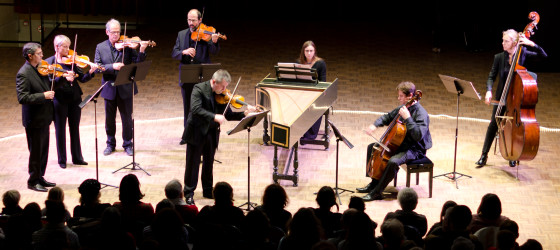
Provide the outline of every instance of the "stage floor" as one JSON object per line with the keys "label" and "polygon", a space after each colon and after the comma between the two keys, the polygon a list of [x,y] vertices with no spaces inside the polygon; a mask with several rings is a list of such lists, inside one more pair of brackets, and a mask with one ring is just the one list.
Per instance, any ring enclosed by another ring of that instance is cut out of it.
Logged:
{"label": "stage floor", "polygon": [[[340,41],[329,36],[328,27],[303,24],[301,35],[289,36],[287,31],[263,23],[263,34],[257,35],[224,22],[221,27],[228,32],[229,41],[221,41],[221,53],[212,59],[230,72],[235,82],[242,77],[238,92],[250,103],[255,103],[254,85],[273,71],[273,64],[282,61],[293,61],[299,54],[301,44],[308,39],[316,41],[319,55],[327,61],[327,81],[339,80],[338,99],[333,105],[331,120],[355,147],[351,149],[340,143],[339,188],[352,190],[366,184],[364,160],[367,146],[372,140],[361,131],[381,114],[397,106],[395,86],[401,81],[413,81],[423,93],[422,104],[430,114],[433,147],[427,153],[435,164],[434,176],[454,171],[457,95],[446,91],[437,74],[450,75],[473,82],[476,89],[484,96],[486,79],[495,53],[500,50],[469,53],[462,46],[451,43],[442,46],[441,54],[432,53],[429,38],[412,32],[399,34],[380,27],[374,33],[372,28],[354,26],[356,39]],[[461,97],[457,143],[456,172],[473,177],[461,177],[455,182],[443,176],[433,179],[433,198],[428,198],[428,174],[420,174],[420,185],[411,184],[420,197],[417,212],[427,215],[429,226],[438,221],[441,207],[445,201],[452,200],[468,206],[474,214],[484,193],[495,193],[501,198],[504,215],[516,221],[520,227],[519,244],[530,238],[539,240],[546,249],[559,249],[560,212],[556,209],[560,203],[560,169],[556,166],[560,159],[556,145],[560,138],[557,111],[559,104],[556,83],[560,74],[543,72],[538,76],[539,100],[536,111],[541,127],[539,152],[534,160],[522,162],[518,168],[511,168],[499,154],[490,154],[487,167],[478,168],[473,164],[479,157],[491,109],[480,100]],[[135,161],[150,175],[141,170],[117,170],[133,161],[122,149],[121,126],[117,124],[117,151],[108,157],[102,155],[105,144],[103,100],[97,104],[97,136],[95,132],[94,102],[83,108],[80,130],[83,154],[89,166],[72,166],[70,154],[67,169],[58,168],[54,130],[52,125],[48,169],[45,177],[64,189],[66,206],[71,210],[78,203],[79,195],[77,188],[83,180],[96,177],[96,141],[98,145],[99,182],[118,186],[121,178],[130,172],[139,177],[146,201],[154,205],[164,198],[164,186],[172,178],[183,180],[185,160],[185,146],[178,145],[183,129],[182,102],[178,80],[177,62],[169,56],[181,26],[157,26],[135,31],[144,39],[156,40],[158,46],[148,49],[148,60],[153,61],[147,80],[139,83],[139,92],[134,101],[136,149]],[[28,153],[24,129],[21,124],[21,107],[17,102],[14,78],[23,61],[20,48],[0,48],[2,69],[0,78],[0,128],[0,192],[16,188],[22,195],[21,205],[36,201],[43,207],[46,194],[26,189]],[[229,122],[223,126],[216,158],[223,163],[214,165],[214,182],[225,181],[233,185],[235,204],[240,205],[248,201],[260,203],[263,189],[272,182],[272,159],[274,147],[262,145],[262,126],[251,130],[250,155],[247,155],[247,133],[239,133],[229,136],[224,132],[234,127],[235,122]],[[299,184],[296,188],[291,181],[280,180],[291,200],[287,208],[294,213],[301,207],[316,207],[314,192],[323,186],[335,186],[336,141],[332,133],[330,147],[326,150],[321,146],[303,145],[299,151]],[[386,191],[394,193],[384,200],[366,203],[368,215],[380,224],[386,213],[399,208],[395,193],[405,186],[405,172],[400,170],[396,189],[391,184]],[[71,37],[79,33],[78,51],[93,58],[96,44],[106,39],[104,30],[62,29],[58,31]],[[118,200],[118,189],[107,187],[102,190],[101,201],[113,203]],[[85,95],[93,93],[100,85],[100,75],[82,86]],[[199,208],[214,202],[202,197],[199,185],[194,198]],[[344,211],[352,194],[344,191],[341,196],[340,212]],[[46,57],[53,54],[51,41],[44,46]],[[280,150],[281,164],[285,163],[289,151]],[[249,181],[247,158],[251,160]]]}

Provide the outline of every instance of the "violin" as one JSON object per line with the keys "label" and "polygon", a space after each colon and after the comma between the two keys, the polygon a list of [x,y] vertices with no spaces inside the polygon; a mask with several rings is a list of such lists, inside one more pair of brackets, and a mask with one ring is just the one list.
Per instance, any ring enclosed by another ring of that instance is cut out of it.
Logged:
{"label": "violin", "polygon": [[78,67],[83,68],[87,67],[88,66],[97,66],[98,70],[105,71],[105,68],[99,64],[92,63],[89,58],[88,56],[82,55],[75,55],[75,54],[73,50],[69,50],[68,56],[66,57],[62,57],[62,59],[61,63],[68,65],[70,65],[74,62]]}
{"label": "violin", "polygon": [[215,94],[215,99],[217,103],[221,104],[225,104],[230,103],[230,105],[237,109],[239,109],[244,106],[248,105],[245,101],[244,97],[240,95],[236,95],[238,94],[232,96],[231,92],[227,89],[226,89],[220,94]]}
{"label": "violin", "polygon": [[38,72],[42,75],[45,76],[49,75],[54,73],[54,76],[59,77],[61,77],[64,73],[71,72],[73,71],[64,70],[60,64],[55,64],[53,65],[49,64],[44,60],[42,60],[40,64],[37,67]]}
{"label": "violin", "polygon": [[122,35],[119,39],[115,44],[115,48],[118,50],[120,50],[124,48],[125,47],[130,47],[134,45],[132,44],[138,44],[142,42],[148,42],[148,46],[152,47],[156,46],[156,43],[155,42],[150,40],[148,41],[143,41],[137,36],[130,38],[127,36]]}
{"label": "violin", "polygon": [[208,42],[211,40],[213,34],[217,34],[221,39],[227,40],[227,36],[217,33],[215,28],[211,26],[206,26],[205,24],[201,23],[200,24],[196,30],[197,31],[192,32],[191,35],[191,39],[194,41],[198,41],[202,40]]}

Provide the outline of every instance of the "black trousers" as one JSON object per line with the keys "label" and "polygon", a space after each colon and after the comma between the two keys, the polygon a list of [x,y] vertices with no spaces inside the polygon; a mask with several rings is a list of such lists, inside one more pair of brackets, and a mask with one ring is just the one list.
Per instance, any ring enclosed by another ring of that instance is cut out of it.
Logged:
{"label": "black trousers", "polygon": [[186,166],[184,180],[185,184],[184,191],[185,196],[192,195],[197,186],[201,159],[202,156],[202,170],[200,179],[201,179],[203,191],[208,192],[212,190],[213,186],[213,168],[214,158],[217,146],[217,133],[211,129],[208,133],[198,145],[187,143],[186,156]]}
{"label": "black trousers", "polygon": [[72,157],[72,162],[79,162],[84,160],[83,157],[81,147],[79,127],[81,118],[81,108],[77,105],[81,104],[81,100],[76,100],[69,103],[58,101],[55,97],[54,102],[54,121],[56,136],[56,140],[58,159],[58,164],[64,164],[67,162],[66,145],[66,124],[68,124],[70,139],[70,150]]}
{"label": "black trousers", "polygon": [[116,132],[116,113],[118,108],[120,114],[122,125],[122,134],[123,142],[122,147],[127,148],[132,146],[132,126],[133,98],[121,99],[117,94],[116,99],[112,100],[105,99],[105,126],[107,137],[107,146],[114,148],[116,147],[116,140],[115,136]]}
{"label": "black trousers", "polygon": [[308,130],[303,136],[303,138],[313,140],[317,137],[319,132],[323,116],[321,116]]}
{"label": "black trousers", "polygon": [[[375,193],[382,193],[388,185],[395,177],[399,170],[399,166],[406,163],[419,158],[424,157],[424,153],[418,151],[412,150],[405,150],[407,151],[402,151],[394,154],[388,161],[385,169],[375,188],[370,192]],[[366,165],[369,160],[372,154],[373,146],[377,143],[373,143],[367,146],[367,150]]]}
{"label": "black trousers", "polygon": [[184,115],[184,130],[182,136],[182,140],[186,140],[186,131],[187,119],[190,112],[190,101],[192,92],[195,84],[193,83],[183,83],[181,86],[181,92],[183,101]]}
{"label": "black trousers", "polygon": [[[497,132],[498,128],[496,121],[495,116],[498,106],[496,104],[493,108],[493,109],[489,125],[488,126],[486,135],[482,150],[482,154],[487,154],[489,151],[491,147]],[[506,108],[505,105],[502,109],[502,113],[504,113]]]}
{"label": "black trousers", "polygon": [[27,180],[28,185],[34,185],[38,183],[43,177],[45,173],[48,159],[49,143],[49,125],[38,128],[25,128],[29,153],[28,169],[29,177],[28,182]]}

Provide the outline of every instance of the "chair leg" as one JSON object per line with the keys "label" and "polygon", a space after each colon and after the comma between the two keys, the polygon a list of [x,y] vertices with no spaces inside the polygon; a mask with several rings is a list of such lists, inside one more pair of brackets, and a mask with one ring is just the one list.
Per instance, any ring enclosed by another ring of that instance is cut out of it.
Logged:
{"label": "chair leg", "polygon": [[429,172],[429,198],[432,198],[432,193],[433,177],[433,167]]}
{"label": "chair leg", "polygon": [[407,166],[407,174],[406,183],[406,187],[410,187],[410,176],[411,174]]}

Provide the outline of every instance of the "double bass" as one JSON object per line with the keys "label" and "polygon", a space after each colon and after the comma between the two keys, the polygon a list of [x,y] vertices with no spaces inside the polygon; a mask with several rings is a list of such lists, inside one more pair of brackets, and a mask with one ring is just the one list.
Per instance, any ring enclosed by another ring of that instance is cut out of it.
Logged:
{"label": "double bass", "polygon": [[[370,158],[367,163],[366,170],[367,176],[376,179],[380,179],[386,167],[389,160],[394,154],[405,138],[407,130],[405,125],[400,120],[400,114],[397,114],[393,119],[380,139],[379,143],[379,147],[375,147]],[[408,106],[421,99],[422,95],[421,90],[416,90],[413,96],[404,106]]]}
{"label": "double bass", "polygon": [[[512,58],[511,66],[505,83],[503,92],[495,115],[498,126],[498,132],[500,152],[503,158],[509,161],[530,160],[534,159],[538,151],[540,134],[540,128],[535,115],[535,108],[538,101],[538,92],[537,81],[528,72],[525,67],[519,65],[519,60],[522,49],[522,45],[518,42],[515,53]],[[525,28],[523,33],[528,39],[534,33],[533,29],[535,28],[540,19],[538,12],[532,12],[528,15],[531,21]]]}

